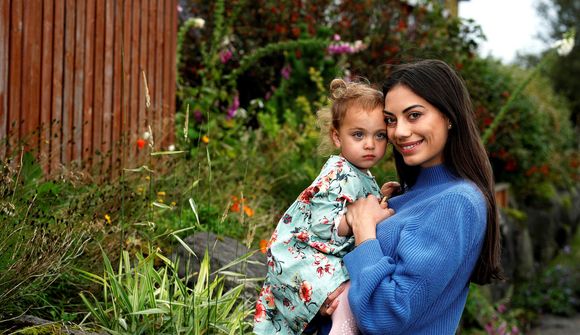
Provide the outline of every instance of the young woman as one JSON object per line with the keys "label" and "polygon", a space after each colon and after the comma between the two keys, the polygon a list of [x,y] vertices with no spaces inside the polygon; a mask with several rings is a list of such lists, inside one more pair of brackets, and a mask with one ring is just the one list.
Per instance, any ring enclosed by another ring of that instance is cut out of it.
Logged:
{"label": "young woman", "polygon": [[464,82],[446,63],[436,60],[425,60],[396,67],[382,88],[385,98],[385,118],[389,140],[393,147],[397,170],[403,193],[389,200],[389,207],[395,211],[394,216],[371,195],[348,206],[347,221],[353,228],[356,248],[344,257],[351,284],[348,301],[362,334],[455,334],[467,298],[470,280],[484,285],[494,279],[501,279],[499,225],[493,188],[492,170],[475,123],[471,101]]}

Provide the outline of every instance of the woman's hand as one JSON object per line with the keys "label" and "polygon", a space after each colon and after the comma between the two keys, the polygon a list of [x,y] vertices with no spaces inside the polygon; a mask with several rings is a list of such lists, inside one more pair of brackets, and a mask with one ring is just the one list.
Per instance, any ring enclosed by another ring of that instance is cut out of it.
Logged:
{"label": "woman's hand", "polygon": [[345,283],[343,283],[334,291],[330,294],[328,296],[324,303],[321,307],[319,311],[322,316],[330,316],[335,311],[338,306],[339,303],[338,296],[344,291],[345,287]]}
{"label": "woman's hand", "polygon": [[355,239],[355,245],[358,245],[364,241],[376,238],[376,226],[378,223],[394,214],[394,210],[387,207],[387,203],[379,203],[379,199],[373,195],[370,195],[365,198],[358,199],[353,203],[348,205],[348,209],[346,215],[347,222],[352,228]]}

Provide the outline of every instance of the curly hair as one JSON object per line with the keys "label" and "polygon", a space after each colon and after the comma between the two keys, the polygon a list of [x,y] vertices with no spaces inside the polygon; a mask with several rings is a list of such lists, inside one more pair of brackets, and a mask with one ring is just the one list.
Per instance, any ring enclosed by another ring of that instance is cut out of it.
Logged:
{"label": "curly hair", "polygon": [[360,81],[352,82],[347,82],[342,79],[333,79],[330,84],[329,95],[330,105],[320,109],[317,113],[317,125],[320,129],[321,133],[318,149],[319,154],[326,156],[330,155],[336,150],[332,140],[332,134],[333,130],[339,130],[348,110],[354,106],[358,107],[366,111],[371,111],[375,109],[384,107],[384,97],[382,92],[374,88],[367,82]]}

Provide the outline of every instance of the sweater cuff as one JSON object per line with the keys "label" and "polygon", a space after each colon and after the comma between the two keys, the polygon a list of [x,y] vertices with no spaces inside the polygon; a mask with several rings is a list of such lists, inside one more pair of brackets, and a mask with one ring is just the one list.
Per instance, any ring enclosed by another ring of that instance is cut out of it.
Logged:
{"label": "sweater cuff", "polygon": [[352,251],[345,256],[344,259],[350,277],[357,277],[361,271],[365,268],[376,264],[383,258],[383,254],[380,245],[379,241],[376,239],[371,239],[363,242],[359,245]]}

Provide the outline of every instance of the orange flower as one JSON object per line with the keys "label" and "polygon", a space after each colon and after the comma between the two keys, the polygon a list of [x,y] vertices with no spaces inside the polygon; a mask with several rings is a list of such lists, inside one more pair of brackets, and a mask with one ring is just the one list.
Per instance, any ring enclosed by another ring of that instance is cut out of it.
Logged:
{"label": "orange flower", "polygon": [[147,142],[143,139],[139,138],[136,143],[138,148],[141,149],[143,149],[145,147],[146,143]]}
{"label": "orange flower", "polygon": [[237,202],[236,202],[230,207],[230,211],[235,212],[239,212],[240,210],[240,204]]}
{"label": "orange flower", "polygon": [[259,243],[260,251],[265,254],[267,252],[268,242],[267,240],[262,239]]}
{"label": "orange flower", "polygon": [[202,136],[201,141],[202,139],[202,142],[206,144],[209,143],[209,137],[207,135],[203,135],[205,136]]}
{"label": "orange flower", "polygon": [[244,213],[249,217],[252,217],[254,214],[253,208],[252,210],[251,208],[247,206],[243,206]]}

